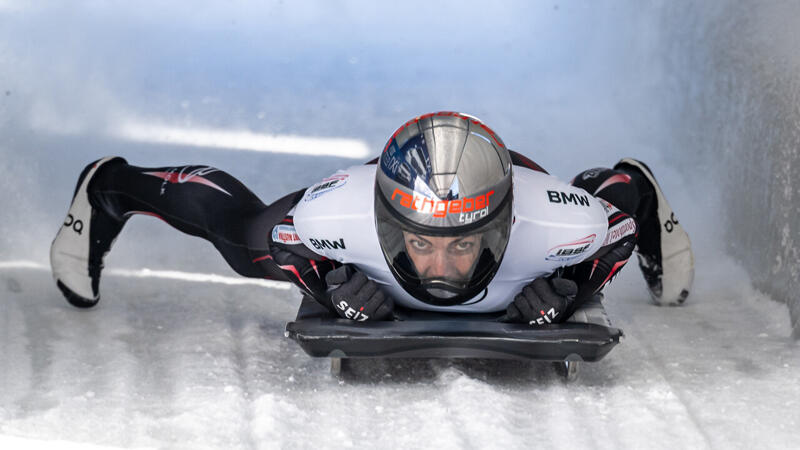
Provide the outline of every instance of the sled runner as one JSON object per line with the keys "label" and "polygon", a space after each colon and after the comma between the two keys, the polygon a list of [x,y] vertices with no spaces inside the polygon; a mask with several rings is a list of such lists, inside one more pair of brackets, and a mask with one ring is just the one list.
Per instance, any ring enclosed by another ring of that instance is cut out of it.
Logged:
{"label": "sled runner", "polygon": [[398,308],[395,312],[397,321],[358,322],[342,319],[308,296],[303,299],[295,321],[286,325],[286,336],[297,342],[311,357],[332,357],[331,371],[337,375],[342,369],[342,360],[349,358],[473,358],[554,361],[559,372],[569,381],[576,378],[580,361],[594,362],[601,360],[619,341],[623,330],[611,327],[601,302],[601,296],[597,296],[574,314],[568,322],[540,327],[532,327],[526,324],[499,322],[502,313],[487,314],[443,313]]}

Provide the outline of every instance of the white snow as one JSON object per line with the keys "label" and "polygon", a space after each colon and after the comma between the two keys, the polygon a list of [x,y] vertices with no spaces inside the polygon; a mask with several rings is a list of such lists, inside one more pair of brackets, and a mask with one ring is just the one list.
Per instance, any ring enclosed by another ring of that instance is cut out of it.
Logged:
{"label": "white snow", "polygon": [[255,286],[233,286],[178,280],[149,279],[145,282],[112,274],[103,279],[104,298],[93,311],[72,309],[57,293],[46,270],[2,268],[0,275],[5,288],[2,321],[3,390],[0,399],[0,434],[39,440],[131,447],[292,447],[315,448],[365,447],[521,448],[525,446],[627,448],[711,447],[715,448],[790,447],[798,444],[800,355],[790,337],[786,308],[755,292],[738,266],[701,246],[698,250],[698,282],[689,305],[677,309],[651,306],[636,268],[628,268],[608,292],[607,308],[616,325],[624,329],[627,337],[603,361],[585,366],[578,381],[565,386],[548,364],[477,360],[404,360],[356,361],[342,381],[328,374],[328,361],[309,358],[282,331],[295,312],[298,293]]}
{"label": "white snow", "polygon": [[[389,13],[372,4],[320,2],[303,8],[281,3],[143,3],[137,7],[98,3],[30,8],[0,0],[0,312],[0,448],[655,448],[800,448],[800,350],[791,335],[787,308],[755,290],[740,263],[725,254],[717,188],[690,167],[682,167],[658,107],[665,81],[658,53],[659,8],[628,2],[550,4],[518,2],[464,8],[462,2],[406,5]],[[284,284],[237,278],[211,246],[143,216],[131,219],[107,259],[98,307],[76,310],[64,300],[48,272],[47,251],[68,204],[77,175],[85,163],[105,154],[121,154],[137,165],[208,163],[234,174],[267,202],[354,162],[345,158],[245,152],[109,137],[108,131],[125,116],[192,129],[366,141],[375,156],[396,126],[419,113],[440,109],[464,110],[485,119],[507,143],[567,180],[580,170],[630,155],[644,159],[653,169],[694,242],[697,265],[695,288],[684,308],[653,307],[634,262],[606,290],[608,316],[627,336],[603,361],[585,365],[576,383],[564,384],[547,363],[478,360],[357,360],[343,379],[330,376],[328,360],[311,358],[284,336],[285,323],[295,316],[300,294]],[[62,124],[70,133],[47,133],[42,124]]]}

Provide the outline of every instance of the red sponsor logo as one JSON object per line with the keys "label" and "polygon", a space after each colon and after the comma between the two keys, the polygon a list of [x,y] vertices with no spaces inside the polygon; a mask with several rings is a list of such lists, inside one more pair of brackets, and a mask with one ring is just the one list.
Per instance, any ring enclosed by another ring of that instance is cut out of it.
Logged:
{"label": "red sponsor logo", "polygon": [[293,226],[280,224],[274,227],[272,231],[272,238],[273,242],[277,242],[291,245],[298,244],[302,242],[300,238],[297,234]]}
{"label": "red sponsor logo", "polygon": [[396,188],[391,197],[392,201],[399,197],[400,206],[422,213],[433,214],[434,217],[441,218],[449,214],[457,214],[482,210],[489,207],[490,200],[490,196],[494,194],[495,190],[490,190],[485,194],[474,197],[469,197],[461,199],[440,201],[421,196],[417,196],[404,192],[400,189]]}
{"label": "red sponsor logo", "polygon": [[278,233],[278,239],[287,242],[296,242],[300,241],[299,237],[295,234],[287,233]]}

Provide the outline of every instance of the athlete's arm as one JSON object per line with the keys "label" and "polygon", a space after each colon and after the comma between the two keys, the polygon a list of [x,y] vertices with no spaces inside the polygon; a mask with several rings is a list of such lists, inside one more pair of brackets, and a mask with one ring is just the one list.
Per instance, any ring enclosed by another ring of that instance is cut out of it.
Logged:
{"label": "athlete's arm", "polygon": [[271,278],[289,281],[298,286],[303,293],[311,296],[326,307],[331,307],[326,295],[327,284],[325,282],[325,274],[341,265],[339,263],[328,259],[312,251],[303,244],[295,230],[293,220],[293,212],[296,205],[304,195],[305,188],[286,196],[275,202],[268,207],[270,215],[274,217],[272,229],[267,230],[268,252],[263,252],[251,255],[253,263],[262,265],[267,273],[271,274]]}
{"label": "athlete's arm", "polygon": [[306,294],[311,296],[327,307],[329,306],[326,294],[327,285],[325,281],[325,274],[341,265],[339,263],[316,254],[301,243],[294,229],[293,218],[290,214],[280,223],[274,227],[270,239],[270,252],[268,256],[283,272],[287,279],[295,284]]}
{"label": "athlete's arm", "polygon": [[638,235],[638,226],[632,217],[599,198],[606,208],[608,220],[608,231],[602,247],[593,255],[577,265],[566,267],[561,274],[561,277],[574,281],[578,286],[578,291],[567,317],[595,294],[601,291],[621,269],[629,259],[635,246]]}
{"label": "athlete's arm", "polygon": [[608,229],[601,248],[584,261],[558,270],[549,276],[537,279],[524,288],[514,299],[507,309],[506,316],[507,320],[525,322],[534,325],[543,325],[562,322],[567,319],[588,300],[603,289],[628,261],[635,245],[638,232],[638,227],[634,219],[603,200],[598,198],[604,207],[607,214]]}

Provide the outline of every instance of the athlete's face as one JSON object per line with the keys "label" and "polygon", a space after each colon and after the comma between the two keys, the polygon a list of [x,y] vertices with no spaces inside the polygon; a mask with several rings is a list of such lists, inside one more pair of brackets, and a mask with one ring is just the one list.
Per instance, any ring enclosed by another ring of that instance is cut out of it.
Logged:
{"label": "athlete's face", "polygon": [[481,234],[476,234],[460,237],[445,237],[424,235],[403,231],[406,250],[418,273],[423,278],[443,278],[458,281],[463,281],[467,279],[474,264],[478,257],[481,246]]}

